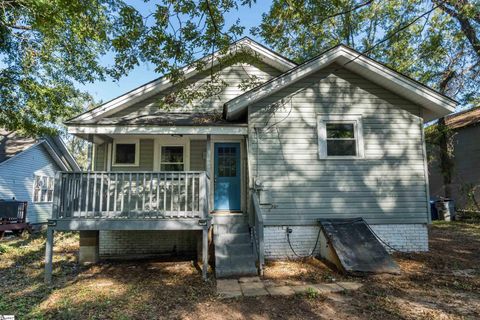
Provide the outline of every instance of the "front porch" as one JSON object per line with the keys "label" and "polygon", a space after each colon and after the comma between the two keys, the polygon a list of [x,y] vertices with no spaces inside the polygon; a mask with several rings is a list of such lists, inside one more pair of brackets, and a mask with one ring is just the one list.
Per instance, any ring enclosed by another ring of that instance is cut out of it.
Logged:
{"label": "front porch", "polygon": [[[248,173],[246,144],[244,136],[232,135],[130,135],[117,135],[95,135],[89,136],[90,141],[97,143],[94,148],[92,171],[80,172],[60,172],[56,176],[52,216],[48,224],[46,252],[45,281],[51,283],[51,269],[53,238],[54,232],[69,231],[80,231],[80,260],[96,262],[100,256],[99,251],[100,233],[112,232],[118,235],[126,230],[135,232],[142,231],[173,231],[186,235],[185,231],[190,231],[196,234],[197,244],[193,249],[202,265],[203,278],[207,278],[209,234],[216,216],[226,214],[230,216],[233,211],[246,219],[221,221],[220,225],[237,224],[231,221],[247,220]],[[160,247],[152,243],[148,246],[161,253]],[[132,247],[134,241],[127,244]],[[126,153],[119,156],[120,151]]]}
{"label": "front porch", "polygon": [[201,247],[200,253],[203,277],[206,278],[208,265],[208,232],[211,225],[211,218],[209,212],[209,175],[204,171],[184,171],[180,172],[168,171],[151,172],[103,171],[95,172],[58,172],[56,178],[52,214],[48,224],[46,249],[45,282],[51,282],[52,257],[53,253],[53,237],[55,231],[81,231],[81,237],[80,243],[81,249],[80,257],[85,254],[93,260],[98,259],[98,231],[103,230],[120,231],[137,230],[171,230],[179,231],[186,230],[197,230],[202,231]]}

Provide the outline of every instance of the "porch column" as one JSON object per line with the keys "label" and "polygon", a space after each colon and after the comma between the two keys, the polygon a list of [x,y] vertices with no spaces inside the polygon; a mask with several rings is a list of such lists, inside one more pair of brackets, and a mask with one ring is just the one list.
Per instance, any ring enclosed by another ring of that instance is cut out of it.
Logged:
{"label": "porch column", "polygon": [[[210,190],[213,190],[212,185],[214,186],[214,178],[211,173],[212,162],[211,145],[211,135],[207,134],[206,155],[206,167],[205,165],[207,175],[209,178],[209,185],[206,187]],[[213,207],[212,202],[212,196],[209,195],[213,194],[211,192],[207,192],[209,198],[208,199],[209,210],[212,210]]]}
{"label": "porch column", "polygon": [[80,231],[80,242],[79,261],[81,264],[92,263],[97,263],[99,260],[99,230],[94,230],[92,231]]}
{"label": "porch column", "polygon": [[202,265],[203,263],[202,272],[202,276],[204,280],[207,280],[208,264],[208,232],[209,228],[208,224],[204,227],[202,231]]}
{"label": "porch column", "polygon": [[53,251],[54,231],[52,227],[47,227],[46,243],[45,256],[45,265],[44,280],[46,284],[51,284],[52,280],[52,271]]}

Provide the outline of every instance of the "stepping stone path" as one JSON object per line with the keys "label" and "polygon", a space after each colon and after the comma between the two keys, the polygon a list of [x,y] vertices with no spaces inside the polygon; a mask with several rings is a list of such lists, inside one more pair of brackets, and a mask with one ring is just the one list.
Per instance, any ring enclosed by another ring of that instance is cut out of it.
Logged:
{"label": "stepping stone path", "polygon": [[302,294],[311,291],[321,294],[327,294],[336,293],[344,291],[350,291],[357,290],[364,285],[358,282],[343,282],[329,283],[309,284],[287,285],[277,285],[269,281],[263,281],[258,277],[243,277],[245,278],[233,279],[221,279],[217,280],[217,294],[222,298],[233,298],[245,296],[247,297],[258,296],[288,296],[296,294]]}

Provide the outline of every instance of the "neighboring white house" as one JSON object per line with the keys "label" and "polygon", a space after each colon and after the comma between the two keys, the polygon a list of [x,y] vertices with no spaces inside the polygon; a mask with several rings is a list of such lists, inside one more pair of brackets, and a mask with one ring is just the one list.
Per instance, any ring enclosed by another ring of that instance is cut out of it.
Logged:
{"label": "neighboring white house", "polygon": [[[92,261],[100,256],[135,255],[188,252],[201,248],[206,273],[208,233],[212,224],[216,274],[220,276],[250,274],[263,265],[263,258],[286,258],[311,253],[319,236],[318,219],[347,218],[364,218],[385,242],[402,251],[428,251],[429,195],[423,123],[452,112],[457,102],[345,46],[337,46],[310,60],[298,65],[250,39],[246,38],[232,44],[229,54],[241,53],[238,59],[222,60],[219,53],[203,58],[224,83],[211,97],[182,103],[176,100],[176,105],[167,110],[161,108],[163,102],[172,100],[177,87],[164,76],[65,122],[69,132],[94,143],[94,171],[80,175],[66,174],[58,178],[62,184],[49,235],[49,245],[54,230],[80,230],[80,257]],[[189,86],[201,93],[209,90],[210,70],[199,72],[192,66],[183,70]],[[251,78],[257,81],[253,88],[242,85]],[[47,248],[47,272],[52,253],[50,244]]]}
{"label": "neighboring white house", "polygon": [[78,165],[66,148],[60,138],[56,137],[49,137],[37,139],[23,137],[13,132],[0,129],[0,199],[6,200],[14,198],[19,201],[28,201],[27,214],[27,222],[34,224],[46,223],[51,214],[52,207],[55,173],[58,171],[79,171]]}

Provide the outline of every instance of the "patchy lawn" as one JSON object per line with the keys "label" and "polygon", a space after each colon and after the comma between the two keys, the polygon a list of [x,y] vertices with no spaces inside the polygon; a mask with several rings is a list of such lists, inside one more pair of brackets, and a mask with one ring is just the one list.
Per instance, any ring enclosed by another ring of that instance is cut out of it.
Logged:
{"label": "patchy lawn", "polygon": [[[237,300],[219,300],[215,294],[214,278],[204,284],[199,273],[190,261],[158,262],[146,261],[105,263],[89,267],[80,267],[76,264],[78,245],[78,236],[72,233],[57,234],[54,259],[54,287],[48,287],[43,284],[44,235],[39,235],[26,239],[9,239],[0,241],[0,314],[14,314],[20,319],[148,319],[162,318],[201,319],[291,319],[305,318],[350,319],[480,319],[480,224],[440,223],[430,227],[430,252],[419,254],[394,254],[402,270],[402,276],[373,276],[357,279],[365,284],[360,290],[329,296],[313,295],[282,297],[241,298]],[[315,258],[302,261],[271,262],[266,266],[265,278],[278,282],[329,282],[346,279],[327,268]]]}

